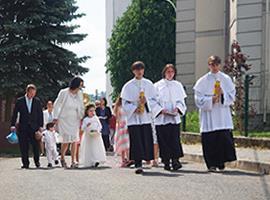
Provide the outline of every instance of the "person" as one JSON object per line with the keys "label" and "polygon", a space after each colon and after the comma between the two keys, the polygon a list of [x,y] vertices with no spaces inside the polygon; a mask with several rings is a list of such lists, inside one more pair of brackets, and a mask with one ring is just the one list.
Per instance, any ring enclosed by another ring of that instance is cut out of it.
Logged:
{"label": "person", "polygon": [[[29,141],[32,146],[33,150],[35,166],[38,168],[40,167],[39,154],[39,147],[38,143],[35,138],[35,133],[38,131],[42,131],[43,123],[43,116],[42,107],[40,101],[36,96],[37,89],[35,85],[29,84],[26,88],[26,94],[16,100],[15,107],[13,111],[13,114],[11,122],[11,131],[17,131],[18,134],[20,150],[21,154],[22,166],[21,168],[28,169],[30,164],[29,159]],[[18,115],[19,117],[19,121],[17,125],[17,128],[15,127]]]}
{"label": "person", "polygon": [[46,124],[46,129],[43,133],[42,142],[46,143],[45,144],[46,154],[48,162],[48,168],[52,168],[52,163],[54,160],[55,165],[59,165],[58,156],[57,146],[56,146],[58,141],[57,140],[57,134],[55,130],[55,124],[52,122],[50,122]]}
{"label": "person", "polygon": [[114,111],[116,118],[116,123],[115,142],[115,150],[116,154],[121,155],[121,167],[128,167],[131,161],[129,159],[129,137],[127,124],[126,115],[122,107],[122,101],[121,97],[118,97],[115,103]]}
{"label": "person", "polygon": [[80,165],[84,167],[97,167],[101,163],[105,163],[106,159],[106,153],[104,145],[102,138],[101,133],[102,126],[99,119],[95,114],[95,106],[91,104],[87,106],[85,113],[85,118],[83,119],[82,128],[83,132],[82,139],[80,147],[79,160]]}
{"label": "person", "polygon": [[236,160],[236,156],[233,138],[232,134],[233,124],[230,106],[234,103],[236,91],[234,84],[229,76],[220,71],[221,59],[217,56],[210,56],[208,59],[208,64],[210,71],[199,79],[194,86],[195,96],[195,102],[200,111],[200,129],[202,140],[203,155],[207,167],[210,172],[214,172],[218,169],[223,171],[225,168],[225,162],[233,161]]}
{"label": "person", "polygon": [[159,160],[158,162],[159,154],[159,147],[158,143],[156,130],[154,122],[154,119],[152,119],[152,124],[151,122],[152,130],[153,137],[154,153],[154,160],[152,162],[152,166],[154,167],[158,167],[159,165]]}
{"label": "person", "polygon": [[107,106],[107,101],[105,97],[102,97],[100,100],[100,105],[97,109],[96,107],[96,114],[99,118],[102,125],[102,131],[101,129],[102,137],[106,151],[108,151],[110,147],[110,138],[109,121],[112,116],[111,110],[110,107]]}
{"label": "person", "polygon": [[[53,103],[52,101],[48,101],[46,105],[46,110],[43,111],[43,119],[44,121],[43,126],[44,124],[43,128],[46,129],[46,125],[51,122],[53,121]],[[44,145],[44,141],[43,143],[41,139],[40,142],[40,146],[41,152],[41,156],[45,156]]]}
{"label": "person", "polygon": [[51,122],[53,122],[54,117],[53,114],[53,103],[52,101],[48,101],[47,103],[46,110],[43,111],[44,127],[45,130],[47,124]]}
{"label": "person", "polygon": [[[109,151],[114,152],[115,140],[116,124],[116,117],[114,112],[113,112],[112,111],[112,115],[109,121],[109,126],[110,134],[109,138],[110,136],[110,146]],[[115,104],[112,105],[112,109],[113,111],[115,110]]]}
{"label": "person", "polygon": [[127,82],[123,87],[121,93],[122,103],[123,109],[127,116],[127,120],[128,130],[130,138],[130,159],[135,161],[135,173],[139,174],[143,173],[142,164],[142,160],[149,161],[154,159],[153,150],[153,140],[151,122],[152,124],[152,115],[151,110],[155,109],[156,101],[156,94],[155,89],[153,83],[149,80],[143,77],[145,67],[144,63],[140,61],[137,61],[132,64],[131,68],[134,75],[134,78]]}
{"label": "person", "polygon": [[65,168],[67,168],[67,165],[65,161],[65,155],[67,151],[70,143],[71,145],[71,168],[75,168],[78,167],[78,163],[75,162],[76,152],[76,145],[79,140],[80,122],[83,117],[84,113],[83,94],[81,90],[83,87],[83,81],[80,77],[76,77],[71,80],[68,88],[62,89],[59,93],[57,98],[54,104],[54,121],[57,125],[57,129],[59,133],[61,140],[61,165]]}
{"label": "person", "polygon": [[155,122],[157,134],[158,143],[160,148],[160,156],[164,165],[164,170],[171,170],[171,166],[175,171],[182,167],[181,163],[178,158],[183,157],[183,152],[180,137],[180,129],[181,115],[185,115],[186,109],[185,101],[186,95],[185,90],[180,82],[175,80],[177,72],[175,66],[172,64],[167,64],[164,68],[162,72],[162,79],[154,84],[158,94],[158,102],[162,109],[157,118],[155,118]]}

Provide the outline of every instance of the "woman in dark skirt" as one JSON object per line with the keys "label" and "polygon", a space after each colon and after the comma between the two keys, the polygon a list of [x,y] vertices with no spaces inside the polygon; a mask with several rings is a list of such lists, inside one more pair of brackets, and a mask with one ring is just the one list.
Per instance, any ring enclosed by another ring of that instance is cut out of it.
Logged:
{"label": "woman in dark skirt", "polygon": [[110,107],[107,106],[107,101],[104,97],[100,99],[100,105],[97,109],[96,107],[96,114],[99,118],[102,125],[102,131],[101,129],[102,135],[102,137],[106,151],[110,148],[110,142],[109,135],[110,137],[109,121],[112,116],[111,110]]}
{"label": "woman in dark skirt", "polygon": [[161,111],[155,120],[156,129],[159,147],[160,149],[160,156],[164,165],[164,170],[171,170],[171,166],[175,170],[177,170],[182,167],[182,166],[179,160],[180,157],[183,157],[183,152],[180,139],[180,129],[181,115],[185,114],[186,108],[185,102],[186,94],[183,87],[181,83],[175,80],[176,73],[176,68],[171,64],[167,64],[163,70],[162,74],[164,78],[154,84],[156,88],[158,95],[158,102],[162,109]]}
{"label": "woman in dark skirt", "polygon": [[200,111],[200,125],[202,140],[203,153],[208,171],[214,172],[218,169],[223,171],[225,167],[225,162],[233,161],[236,160],[236,156],[234,143],[232,134],[233,124],[230,106],[232,105],[235,99],[235,87],[230,77],[222,72],[220,70],[221,59],[217,56],[210,56],[208,62],[210,72],[201,77],[196,83],[194,87],[195,95],[195,102]]}

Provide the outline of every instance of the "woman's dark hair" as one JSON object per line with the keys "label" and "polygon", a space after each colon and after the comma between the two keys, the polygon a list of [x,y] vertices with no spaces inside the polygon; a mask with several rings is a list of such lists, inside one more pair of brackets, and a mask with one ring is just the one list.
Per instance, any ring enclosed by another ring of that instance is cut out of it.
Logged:
{"label": "woman's dark hair", "polygon": [[131,67],[132,72],[134,70],[140,69],[144,69],[145,68],[145,64],[141,61],[137,61],[133,63]]}
{"label": "woman's dark hair", "polygon": [[100,101],[103,100],[104,101],[104,105],[106,108],[107,104],[107,99],[104,97],[103,96],[100,100]]}
{"label": "woman's dark hair", "polygon": [[208,60],[208,65],[213,65],[211,64],[217,65],[221,64],[221,58],[218,56],[213,55],[209,57]]}
{"label": "woman's dark hair", "polygon": [[54,127],[55,124],[52,122],[50,122],[46,124],[46,130],[50,130],[49,129]]}
{"label": "woman's dark hair", "polygon": [[88,115],[88,111],[90,108],[94,108],[95,109],[96,108],[94,104],[92,104],[92,103],[88,105],[85,110],[85,117],[89,116]]}
{"label": "woman's dark hair", "polygon": [[177,71],[176,67],[172,64],[166,64],[162,71],[162,77],[165,78],[165,74],[168,69],[171,68],[173,69],[175,73],[173,79],[175,80],[176,79]]}
{"label": "woman's dark hair", "polygon": [[81,84],[83,81],[84,80],[79,77],[74,77],[70,82],[69,86],[70,90],[74,90],[80,88]]}

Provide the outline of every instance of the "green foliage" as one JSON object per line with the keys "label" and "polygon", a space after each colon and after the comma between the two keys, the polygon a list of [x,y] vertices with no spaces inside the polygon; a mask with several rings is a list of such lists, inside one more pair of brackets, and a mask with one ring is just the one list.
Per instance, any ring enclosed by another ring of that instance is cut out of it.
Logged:
{"label": "green foliage", "polygon": [[110,46],[108,53],[109,60],[106,64],[107,69],[111,74],[111,82],[114,89],[114,97],[119,94],[123,85],[133,76],[130,69],[131,64],[135,61],[140,60],[146,64],[145,76],[149,78],[153,81],[158,81],[161,77],[161,72],[166,63],[171,63],[175,64],[175,12],[172,6],[167,2],[163,0],[133,0],[132,3],[122,17],[117,22],[113,30],[111,39],[109,40]]}
{"label": "green foliage", "polygon": [[197,111],[193,111],[191,112],[187,112],[186,115],[186,131],[189,132],[199,133],[200,131],[199,113]]}
{"label": "green foliage", "polygon": [[0,68],[1,79],[0,80],[0,96],[15,96],[24,92],[26,85],[30,83],[36,84],[39,90],[39,95],[43,100],[54,97],[59,89],[66,86],[72,77],[85,73],[89,70],[81,66],[81,63],[86,61],[87,57],[78,57],[72,52],[62,47],[63,44],[73,44],[81,41],[87,36],[84,34],[77,34],[73,33],[78,26],[74,25],[70,25],[70,21],[83,16],[83,14],[76,14],[77,8],[74,0],[7,0],[0,0]]}

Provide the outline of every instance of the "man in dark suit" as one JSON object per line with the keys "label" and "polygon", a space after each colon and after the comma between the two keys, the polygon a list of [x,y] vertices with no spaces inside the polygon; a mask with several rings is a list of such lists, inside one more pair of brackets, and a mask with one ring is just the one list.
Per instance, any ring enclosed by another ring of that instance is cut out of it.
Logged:
{"label": "man in dark suit", "polygon": [[[35,134],[39,129],[41,132],[43,125],[43,113],[41,104],[39,98],[35,97],[36,93],[36,88],[34,84],[29,84],[26,89],[26,95],[17,99],[13,113],[11,124],[11,131],[18,129],[17,130],[21,154],[22,162],[22,168],[29,169],[29,143],[33,146],[34,161],[37,168],[41,167],[40,166],[39,157],[39,147],[38,143],[35,138]],[[16,121],[19,116],[19,122]]]}

